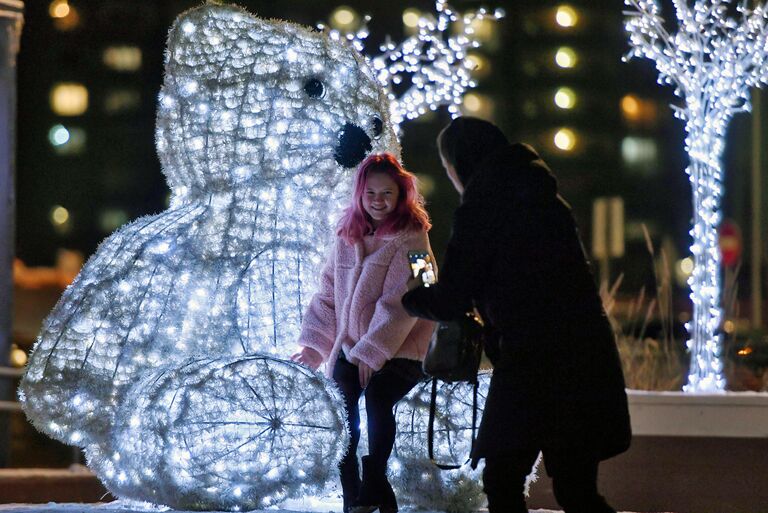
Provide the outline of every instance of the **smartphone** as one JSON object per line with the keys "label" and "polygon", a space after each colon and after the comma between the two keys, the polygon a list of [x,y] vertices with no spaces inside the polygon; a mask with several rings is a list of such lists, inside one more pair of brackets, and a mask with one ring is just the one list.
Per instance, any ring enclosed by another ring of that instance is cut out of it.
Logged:
{"label": "smartphone", "polygon": [[436,278],[431,255],[425,250],[413,250],[408,252],[408,258],[411,271],[414,278],[421,276],[422,281],[425,287],[428,287],[436,282]]}

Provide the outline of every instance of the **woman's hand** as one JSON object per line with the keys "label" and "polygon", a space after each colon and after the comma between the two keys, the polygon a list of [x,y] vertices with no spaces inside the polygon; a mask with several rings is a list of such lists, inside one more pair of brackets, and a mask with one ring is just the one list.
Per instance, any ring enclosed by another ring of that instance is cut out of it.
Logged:
{"label": "woman's hand", "polygon": [[304,347],[301,351],[292,355],[290,359],[295,362],[301,364],[310,368],[313,370],[317,370],[322,363],[322,357],[318,358],[319,354],[318,352],[308,347]]}
{"label": "woman's hand", "polygon": [[359,373],[359,381],[361,388],[365,389],[369,383],[372,376],[375,371],[363,361],[358,361],[356,365],[357,365]]}

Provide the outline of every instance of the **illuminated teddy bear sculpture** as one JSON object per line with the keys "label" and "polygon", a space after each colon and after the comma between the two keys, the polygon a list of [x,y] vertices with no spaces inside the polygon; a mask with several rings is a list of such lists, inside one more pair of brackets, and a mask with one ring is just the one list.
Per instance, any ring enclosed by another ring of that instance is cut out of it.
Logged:
{"label": "illuminated teddy bear sculpture", "polygon": [[254,509],[277,503],[289,496],[308,493],[326,482],[347,445],[342,403],[335,388],[319,375],[284,359],[295,349],[303,313],[313,292],[340,204],[348,195],[351,172],[370,152],[400,152],[389,117],[388,99],[360,54],[345,42],[326,33],[284,22],[260,19],[234,6],[206,5],[181,14],[170,31],[157,123],[157,150],[172,193],[170,209],[128,224],[104,241],[45,322],[20,389],[24,410],[35,425],[52,437],[84,448],[91,467],[115,495],[186,509]]}

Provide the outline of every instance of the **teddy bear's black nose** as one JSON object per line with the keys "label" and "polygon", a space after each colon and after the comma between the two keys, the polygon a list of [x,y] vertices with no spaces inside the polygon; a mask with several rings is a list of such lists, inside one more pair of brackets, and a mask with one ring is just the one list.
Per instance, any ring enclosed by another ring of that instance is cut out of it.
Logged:
{"label": "teddy bear's black nose", "polygon": [[335,150],[335,160],[341,165],[348,168],[357,166],[366,156],[370,152],[372,148],[371,140],[362,128],[356,125],[347,122],[339,133],[338,143]]}

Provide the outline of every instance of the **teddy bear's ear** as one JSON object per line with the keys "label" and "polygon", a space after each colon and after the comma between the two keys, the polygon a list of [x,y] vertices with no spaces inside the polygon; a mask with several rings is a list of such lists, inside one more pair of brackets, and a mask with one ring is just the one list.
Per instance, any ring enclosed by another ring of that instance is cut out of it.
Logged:
{"label": "teddy bear's ear", "polygon": [[186,11],[177,17],[169,32],[166,56],[166,73],[191,68],[202,78],[206,78],[206,68],[210,68],[212,72],[230,58],[248,52],[245,43],[255,33],[269,32],[269,28],[264,21],[237,6],[209,2],[201,6]]}
{"label": "teddy bear's ear", "polygon": [[210,1],[202,5],[183,12],[178,16],[171,26],[169,40],[180,44],[197,44],[204,43],[211,37],[215,36],[217,32],[223,33],[232,28],[237,32],[248,28],[257,22],[258,18],[241,7],[234,5],[225,5],[219,2]]}

